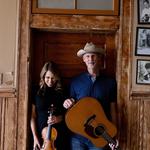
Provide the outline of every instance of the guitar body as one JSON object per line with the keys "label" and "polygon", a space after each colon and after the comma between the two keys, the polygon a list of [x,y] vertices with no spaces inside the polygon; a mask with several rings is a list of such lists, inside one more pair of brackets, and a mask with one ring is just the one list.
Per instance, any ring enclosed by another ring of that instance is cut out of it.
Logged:
{"label": "guitar body", "polygon": [[[108,144],[108,142],[103,136],[106,132],[109,139],[114,137],[116,135],[117,131],[116,127],[108,120],[104,112],[102,107],[99,102],[95,99],[91,97],[86,97],[81,99],[67,111],[65,118],[66,123],[69,129],[73,132],[81,135],[91,140],[92,143],[97,147],[103,147]],[[101,134],[101,129],[103,130]],[[97,131],[98,129],[98,133]],[[102,133],[102,137],[101,135]]]}

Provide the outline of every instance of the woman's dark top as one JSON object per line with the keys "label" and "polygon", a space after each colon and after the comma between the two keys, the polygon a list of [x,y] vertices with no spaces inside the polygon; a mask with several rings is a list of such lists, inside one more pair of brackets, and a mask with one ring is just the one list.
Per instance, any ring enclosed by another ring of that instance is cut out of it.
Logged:
{"label": "woman's dark top", "polygon": [[[53,115],[59,116],[57,115],[63,115],[63,119],[65,114],[66,109],[63,107],[64,97],[63,92],[60,90],[57,91],[50,87],[46,87],[46,89],[42,90],[35,90],[38,88],[34,88],[35,94],[33,94],[34,96],[34,100],[33,104],[34,104],[36,108],[37,118],[37,130],[39,134],[39,137],[41,137],[41,132],[43,128],[48,126],[47,122],[49,114],[48,112],[52,104],[54,109]],[[55,142],[57,149],[58,150],[69,150],[68,146],[69,132],[68,128],[66,127],[64,119],[59,123],[52,125],[57,131],[57,137],[55,141]],[[64,137],[66,138],[61,138]]]}
{"label": "woman's dark top", "polygon": [[56,116],[60,115],[64,115],[65,111],[65,109],[63,107],[63,102],[64,100],[63,95],[61,91],[57,91],[50,87],[46,87],[46,89],[45,90],[41,90],[36,93],[35,97],[35,101],[34,103],[36,108],[37,118],[37,126],[40,133],[41,133],[42,129],[47,126],[47,122],[49,114],[48,112],[49,112],[52,105],[53,105],[54,110],[53,115],[57,115]]}

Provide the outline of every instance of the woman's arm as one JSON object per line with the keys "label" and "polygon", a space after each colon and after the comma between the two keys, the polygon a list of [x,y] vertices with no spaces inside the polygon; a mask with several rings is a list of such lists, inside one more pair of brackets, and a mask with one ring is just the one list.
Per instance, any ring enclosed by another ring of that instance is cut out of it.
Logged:
{"label": "woman's arm", "polygon": [[34,145],[33,144],[35,150],[35,147],[38,147],[40,150],[40,143],[38,137],[36,123],[36,117],[37,115],[36,114],[35,105],[32,104],[32,108],[31,119],[30,123],[31,127],[31,130],[33,135]]}

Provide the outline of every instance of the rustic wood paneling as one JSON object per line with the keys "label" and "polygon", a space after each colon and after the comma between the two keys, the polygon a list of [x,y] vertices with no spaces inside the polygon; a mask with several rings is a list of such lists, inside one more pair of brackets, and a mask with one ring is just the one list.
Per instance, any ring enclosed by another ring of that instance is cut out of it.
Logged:
{"label": "rustic wood paneling", "polygon": [[18,124],[17,123],[17,110],[16,112],[17,104],[17,99],[15,98],[0,98],[0,123],[1,121],[0,128],[0,149],[3,150],[15,150],[16,148],[17,132],[16,132]]}
{"label": "rustic wood paneling", "polygon": [[[29,51],[30,43],[30,27],[42,30],[53,31],[57,32],[62,31],[67,33],[76,31],[81,33],[83,31],[87,33],[100,31],[106,33],[111,31],[116,34],[115,40],[115,45],[107,44],[109,49],[113,51],[112,47],[116,47],[115,49],[117,52],[117,60],[116,67],[118,86],[118,132],[118,136],[120,144],[122,150],[150,150],[150,116],[150,107],[149,94],[143,95],[139,93],[132,93],[132,97],[130,97],[131,87],[131,72],[132,54],[133,50],[131,46],[132,30],[133,4],[133,0],[120,0],[120,16],[113,17],[111,16],[95,16],[73,15],[64,16],[58,15],[38,14],[30,15],[30,1],[24,0],[20,0],[21,7],[20,10],[20,29],[19,40],[20,38],[19,46],[18,87],[18,91],[16,92],[9,93],[1,92],[0,105],[0,150],[26,150],[28,146],[27,138],[28,134],[27,130],[29,127],[28,121],[29,117],[28,112],[29,108],[28,107],[28,95],[29,75],[28,66],[30,66],[30,55]],[[109,43],[112,37],[107,41]],[[12,97],[15,95],[17,97]]]}
{"label": "rustic wood paneling", "polygon": [[64,15],[66,16],[60,15],[62,16],[58,15],[38,14],[35,14],[33,15],[32,16],[31,27],[33,28],[46,29],[50,30],[51,28],[54,32],[55,28],[57,30],[65,29],[66,30],[72,29],[77,30],[85,30],[83,31],[90,30],[100,30],[104,31],[111,30],[117,30],[119,27],[119,17],[117,16],[96,16],[72,15]]}
{"label": "rustic wood paneling", "polygon": [[27,142],[28,138],[27,129],[29,125],[28,118],[28,88],[29,84],[28,77],[28,68],[29,62],[28,64],[29,58],[29,54],[30,36],[30,29],[29,25],[30,19],[30,13],[31,1],[27,0],[20,0],[20,13],[19,18],[20,16],[19,33],[20,33],[18,39],[19,37],[19,43],[18,68],[18,81],[17,101],[17,108],[16,106],[17,114],[17,127],[16,131],[17,135],[16,140],[16,150],[26,150],[27,148]]}
{"label": "rustic wood paneling", "polygon": [[16,90],[16,89],[13,88],[5,89],[6,88],[2,89],[1,87],[0,92],[0,97],[4,97],[2,98],[7,97],[16,97],[16,93],[17,95]]}
{"label": "rustic wood paneling", "polygon": [[130,113],[131,111],[130,116],[130,124],[129,128],[130,130],[130,134],[132,135],[130,143],[130,148],[134,150],[142,150],[143,144],[143,140],[140,139],[143,139],[143,123],[144,121],[143,110],[144,112],[143,107],[143,102],[141,101],[133,101],[135,102],[131,102]]}
{"label": "rustic wood paneling", "polygon": [[122,0],[120,4],[120,26],[118,36],[119,40],[118,45],[119,43],[118,59],[117,63],[118,73],[118,111],[118,119],[119,123],[118,125],[119,135],[119,139],[121,147],[124,150],[130,150],[131,148],[130,141],[132,137],[132,136],[130,133],[130,127],[129,129],[130,119],[129,117],[130,115],[129,101],[130,81],[129,82],[130,77],[131,73],[130,75],[131,51],[130,43],[131,41],[131,18],[132,20],[131,14],[132,10],[131,8],[132,0],[127,1],[123,0]]}
{"label": "rustic wood paneling", "polygon": [[143,139],[142,137],[143,141],[143,149],[149,150],[150,148],[150,142],[149,144],[150,138],[150,100],[149,102],[150,98],[149,97],[149,100],[143,100],[144,104],[143,102],[143,106],[144,112],[143,110],[144,114],[143,112],[144,116],[144,117],[143,121],[144,119],[143,126]]}
{"label": "rustic wood paneling", "polygon": [[86,33],[66,32],[68,33],[60,32],[53,32],[43,31],[33,30],[32,35],[32,49],[31,53],[32,53],[31,57],[32,61],[31,66],[32,67],[31,72],[32,79],[31,80],[33,84],[38,84],[39,80],[39,75],[42,67],[45,62],[50,60],[55,62],[57,65],[59,70],[60,70],[63,83],[68,86],[69,82],[71,78],[86,70],[85,66],[81,58],[77,57],[76,54],[78,50],[84,46],[86,42],[92,42],[101,47],[105,48],[106,50],[105,71],[104,70],[104,66],[99,66],[103,69],[103,73],[107,74],[107,75],[115,77],[116,75],[116,55],[117,53],[115,45],[115,34],[114,32],[106,33],[96,32],[98,33]]}
{"label": "rustic wood paneling", "polygon": [[149,150],[150,146],[149,142],[150,140],[150,121],[149,117],[150,113],[149,109],[150,107],[150,101],[149,101],[145,99],[139,99],[141,100],[130,101],[130,108],[129,115],[130,113],[129,120],[130,120],[129,127],[130,130],[129,131],[131,135],[130,148],[130,149],[135,150]]}

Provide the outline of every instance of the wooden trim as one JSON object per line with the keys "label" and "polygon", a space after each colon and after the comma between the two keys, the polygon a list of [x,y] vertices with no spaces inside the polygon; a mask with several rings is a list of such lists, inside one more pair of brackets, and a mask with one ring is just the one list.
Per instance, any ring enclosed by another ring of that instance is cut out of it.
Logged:
{"label": "wooden trim", "polygon": [[144,98],[142,97],[149,98],[150,101],[150,92],[138,92],[140,91],[136,92],[137,91],[131,93],[131,97],[139,97]]}
{"label": "wooden trim", "polygon": [[0,97],[16,97],[16,89],[14,88],[5,88],[7,89],[4,88],[2,89],[0,89]]}
{"label": "wooden trim", "polygon": [[131,99],[140,98],[148,98],[149,101],[150,99],[150,92],[144,92],[138,91],[140,92],[134,91],[131,93]]}
{"label": "wooden trim", "polygon": [[72,14],[79,15],[77,14],[82,15],[82,14],[89,15],[110,15],[115,16],[119,15],[119,0],[114,0],[113,6],[114,10],[83,10],[79,9],[81,10],[77,9],[60,9],[44,8],[38,8],[37,0],[32,0],[32,13],[42,13],[57,14]]}
{"label": "wooden trim", "polygon": [[[86,15],[81,15],[77,17],[78,16],[72,15],[74,16],[68,15],[59,15],[41,14],[32,14],[30,26],[32,28],[38,28],[47,30],[52,31],[64,30],[66,32],[74,32],[72,31],[81,32],[101,32],[106,31],[104,32],[111,31],[115,31],[119,29],[120,21],[118,16],[101,16],[99,17]],[[52,22],[54,22],[55,25],[54,26]],[[66,27],[66,23],[68,24]],[[78,26],[75,25],[78,24]],[[66,22],[65,24],[63,23]],[[84,19],[84,23],[83,21]]]}

